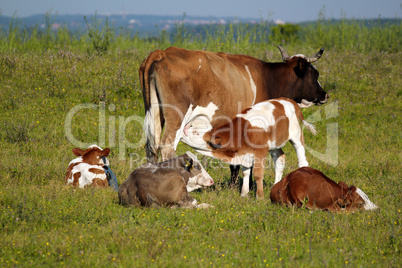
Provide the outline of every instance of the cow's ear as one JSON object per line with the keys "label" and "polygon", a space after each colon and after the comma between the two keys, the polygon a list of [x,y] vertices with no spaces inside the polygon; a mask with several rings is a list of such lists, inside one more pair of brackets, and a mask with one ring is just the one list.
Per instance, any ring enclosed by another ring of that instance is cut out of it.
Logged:
{"label": "cow's ear", "polygon": [[295,72],[298,77],[304,77],[307,69],[307,65],[308,63],[305,59],[301,58],[297,60],[297,65],[294,69]]}
{"label": "cow's ear", "polygon": [[212,138],[211,137],[211,141],[209,143],[213,149],[217,149],[221,148],[221,146],[222,138],[220,137],[216,137],[216,136]]}
{"label": "cow's ear", "polygon": [[193,160],[190,158],[185,160],[185,165],[184,167],[186,171],[190,172],[190,171],[193,167]]}
{"label": "cow's ear", "polygon": [[109,148],[105,148],[103,151],[102,149],[101,156],[105,156],[105,157],[109,155],[110,151],[110,149]]}
{"label": "cow's ear", "polygon": [[79,148],[76,148],[72,149],[72,152],[77,156],[82,156],[83,155],[85,151]]}
{"label": "cow's ear", "polygon": [[304,59],[299,59],[298,61],[298,65],[299,69],[303,72],[306,72],[308,62]]}

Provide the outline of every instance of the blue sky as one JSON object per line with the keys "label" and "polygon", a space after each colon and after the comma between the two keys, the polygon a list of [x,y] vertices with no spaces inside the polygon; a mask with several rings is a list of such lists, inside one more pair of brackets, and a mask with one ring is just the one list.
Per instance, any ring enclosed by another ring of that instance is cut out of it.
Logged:
{"label": "blue sky", "polygon": [[282,20],[286,22],[297,22],[317,19],[320,10],[325,7],[325,18],[377,18],[380,16],[383,18],[402,18],[402,0],[281,0],[170,0],[36,0],[0,0],[0,11],[2,15],[11,16],[16,14],[19,18],[35,14],[43,14],[49,10],[53,14],[84,14],[89,15],[97,13],[100,14],[120,14],[123,12],[127,14],[181,15],[185,13],[189,16],[196,16],[200,15],[205,16],[210,15],[219,17],[234,16],[241,18],[258,18],[278,20]]}

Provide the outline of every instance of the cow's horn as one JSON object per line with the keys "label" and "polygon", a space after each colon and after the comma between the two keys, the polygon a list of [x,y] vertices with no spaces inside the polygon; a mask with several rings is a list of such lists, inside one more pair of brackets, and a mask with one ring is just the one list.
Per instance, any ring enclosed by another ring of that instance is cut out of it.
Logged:
{"label": "cow's horn", "polygon": [[289,57],[286,51],[280,46],[278,46],[278,48],[280,51],[282,56],[282,60],[285,62],[287,62],[289,59]]}
{"label": "cow's horn", "polygon": [[320,52],[317,52],[315,56],[311,57],[306,57],[307,62],[311,63],[317,61],[322,55],[324,51],[324,50],[323,46],[319,51]]}

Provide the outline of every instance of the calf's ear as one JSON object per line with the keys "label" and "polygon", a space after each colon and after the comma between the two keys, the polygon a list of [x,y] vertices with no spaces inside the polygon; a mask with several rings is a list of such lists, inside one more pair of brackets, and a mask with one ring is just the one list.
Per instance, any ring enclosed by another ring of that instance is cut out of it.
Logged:
{"label": "calf's ear", "polygon": [[72,152],[77,156],[82,156],[83,155],[85,151],[79,148],[76,148],[72,149]]}
{"label": "calf's ear", "polygon": [[211,131],[209,131],[205,133],[203,137],[203,140],[207,142],[209,142],[211,138]]}
{"label": "calf's ear", "polygon": [[190,171],[193,167],[193,161],[190,157],[187,161],[187,158],[185,161],[185,165],[184,167],[186,171],[190,172]]}
{"label": "calf's ear", "polygon": [[212,136],[211,141],[208,142],[213,149],[217,149],[221,148],[221,146],[222,138],[220,137],[213,137]]}
{"label": "calf's ear", "polygon": [[349,189],[349,186],[345,183],[343,181],[339,181],[338,184],[340,186],[344,189]]}
{"label": "calf's ear", "polygon": [[365,204],[365,202],[361,196],[357,193],[356,194],[357,188],[358,187],[352,186],[349,188],[348,195],[350,195],[351,199],[358,204],[363,205],[361,204]]}
{"label": "calf's ear", "polygon": [[352,186],[348,188],[348,193],[347,194],[352,197],[352,195],[356,192],[357,188],[354,186]]}
{"label": "calf's ear", "polygon": [[105,156],[105,157],[109,155],[110,151],[110,149],[109,148],[105,148],[103,151],[102,149],[101,156]]}

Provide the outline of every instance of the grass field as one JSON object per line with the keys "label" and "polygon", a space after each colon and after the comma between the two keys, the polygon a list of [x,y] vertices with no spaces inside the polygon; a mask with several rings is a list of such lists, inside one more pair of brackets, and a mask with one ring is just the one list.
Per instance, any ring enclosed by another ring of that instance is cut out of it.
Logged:
{"label": "grass field", "polygon": [[[363,40],[371,50],[367,51],[351,46],[346,49],[327,45],[326,50],[316,66],[320,73],[320,83],[330,95],[329,104],[302,110],[308,121],[315,122],[318,132],[316,137],[305,131],[307,157],[311,166],[320,170],[336,181],[341,180],[361,188],[380,209],[375,211],[339,214],[276,206],[268,200],[256,200],[252,192],[249,198],[240,198],[239,190],[228,188],[230,174],[228,166],[209,159],[207,169],[216,182],[215,186],[192,194],[198,201],[212,204],[214,208],[203,210],[130,208],[119,206],[116,191],[94,189],[74,189],[64,186],[64,176],[68,163],[75,157],[71,151],[75,146],[95,143],[112,149],[109,161],[121,184],[131,171],[145,161],[145,155],[142,125],[144,110],[138,75],[138,67],[151,51],[165,48],[170,44],[143,42],[134,39],[130,47],[125,40],[123,48],[116,39],[107,51],[101,53],[84,49],[75,44],[50,46],[42,49],[15,49],[2,47],[0,56],[0,140],[2,156],[0,170],[0,267],[60,266],[185,267],[398,267],[402,264],[401,248],[402,200],[400,178],[401,169],[402,51],[394,44],[391,50],[379,50],[368,40]],[[238,46],[219,43],[183,43],[182,47],[247,54],[267,61],[281,61],[280,53],[273,44]],[[289,54],[313,55],[324,44],[318,43],[313,46],[301,44],[285,46]],[[286,174],[297,168],[296,153],[288,144],[284,149],[287,154]],[[265,174],[265,197],[269,196],[269,191],[274,179],[273,167],[267,167]],[[375,30],[372,40],[379,40],[382,32]],[[181,143],[178,154],[190,149]]]}

